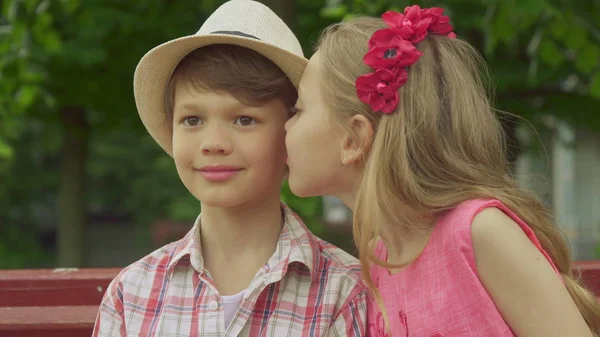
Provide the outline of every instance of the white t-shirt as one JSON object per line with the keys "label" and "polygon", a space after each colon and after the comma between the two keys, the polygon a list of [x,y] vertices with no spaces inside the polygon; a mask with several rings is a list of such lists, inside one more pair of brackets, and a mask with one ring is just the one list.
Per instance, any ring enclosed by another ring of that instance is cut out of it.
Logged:
{"label": "white t-shirt", "polygon": [[240,293],[228,296],[222,296],[222,300],[224,308],[225,327],[227,328],[234,317],[240,306],[243,299],[244,293],[245,295],[246,289]]}

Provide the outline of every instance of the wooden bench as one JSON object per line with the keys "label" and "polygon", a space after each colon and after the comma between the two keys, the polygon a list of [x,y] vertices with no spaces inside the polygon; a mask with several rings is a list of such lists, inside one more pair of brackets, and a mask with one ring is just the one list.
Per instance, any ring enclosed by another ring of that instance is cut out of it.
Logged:
{"label": "wooden bench", "polygon": [[[53,270],[12,270],[0,271],[0,336],[5,337],[90,337],[100,301],[109,283],[118,273],[120,269],[57,269]],[[600,297],[600,261],[581,261],[576,264],[580,271],[582,279],[595,294]]]}
{"label": "wooden bench", "polygon": [[91,335],[98,307],[104,293],[111,280],[116,276],[120,269],[35,269],[31,270],[12,270],[0,271],[0,337],[90,337]]}

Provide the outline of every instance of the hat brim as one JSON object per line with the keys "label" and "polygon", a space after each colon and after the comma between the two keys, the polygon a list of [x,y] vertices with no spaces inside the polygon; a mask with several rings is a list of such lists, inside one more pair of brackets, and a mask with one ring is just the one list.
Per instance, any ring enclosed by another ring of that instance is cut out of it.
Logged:
{"label": "hat brim", "polygon": [[143,56],[136,68],[134,76],[134,96],[139,115],[148,132],[167,153],[172,156],[172,133],[166,110],[166,91],[168,83],[176,66],[186,55],[198,48],[215,44],[232,44],[254,50],[272,61],[287,75],[293,85],[297,87],[308,60],[288,51],[256,39],[226,34],[211,34],[188,36],[169,41],[154,48]]}

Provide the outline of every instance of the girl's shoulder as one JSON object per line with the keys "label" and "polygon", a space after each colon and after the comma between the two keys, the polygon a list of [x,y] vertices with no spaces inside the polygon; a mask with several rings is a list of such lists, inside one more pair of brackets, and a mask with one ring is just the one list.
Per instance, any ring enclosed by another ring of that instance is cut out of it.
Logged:
{"label": "girl's shoulder", "polygon": [[485,209],[491,207],[501,208],[502,210],[507,209],[498,199],[470,199],[462,202],[444,213],[438,218],[434,232],[434,237],[448,238],[456,242],[461,242],[470,243],[471,235],[471,225],[475,216]]}

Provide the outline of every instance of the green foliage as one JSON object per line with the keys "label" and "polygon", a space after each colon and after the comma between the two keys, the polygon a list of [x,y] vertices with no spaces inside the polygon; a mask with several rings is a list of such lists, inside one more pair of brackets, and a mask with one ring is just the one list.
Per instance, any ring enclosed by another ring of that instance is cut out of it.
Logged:
{"label": "green foliage", "polygon": [[52,267],[55,258],[54,254],[43,249],[38,240],[41,228],[51,226],[56,223],[54,209],[56,200],[54,187],[59,179],[52,167],[56,164],[53,147],[53,142],[43,130],[43,126],[38,122],[24,123],[20,137],[12,142],[14,153],[12,160],[0,168],[0,269]]}
{"label": "green foliage", "polygon": [[40,245],[35,235],[31,235],[32,231],[23,231],[18,229],[14,226],[5,226],[0,228],[0,269],[42,268],[48,268],[52,265],[54,256],[43,249]]}
{"label": "green foliage", "polygon": [[13,152],[10,150],[8,142],[18,136],[22,128],[23,121],[22,116],[29,109],[40,99],[44,100],[48,105],[52,103],[52,95],[41,85],[47,78],[48,72],[41,64],[46,56],[40,53],[34,41],[39,40],[44,48],[50,53],[56,52],[60,47],[60,38],[52,26],[52,16],[48,12],[50,5],[50,1],[23,1],[9,0],[2,3],[0,19],[0,160],[12,157]]}
{"label": "green foliage", "polygon": [[93,136],[89,167],[90,193],[89,191],[90,204],[94,206],[94,213],[112,213],[117,212],[132,215],[134,222],[141,225],[149,225],[158,218],[168,217],[180,221],[193,221],[197,214],[191,214],[186,211],[185,205],[189,205],[190,200],[195,200],[185,188],[179,179],[172,159],[166,154],[162,150],[149,135],[138,135],[134,133],[114,132],[105,132],[101,130]]}
{"label": "green foliage", "polygon": [[5,140],[0,139],[0,158],[11,158],[13,154],[12,148],[9,145]]}
{"label": "green foliage", "polygon": [[590,92],[593,97],[600,100],[600,72],[597,72],[592,76],[590,86]]}
{"label": "green foliage", "polygon": [[[7,0],[2,3],[2,15],[0,19],[0,73],[2,77],[0,84],[0,155],[10,156],[6,141],[17,136],[22,128],[24,112],[53,123],[57,121],[56,109],[62,106],[82,106],[91,111],[100,111],[92,119],[95,128],[113,129],[120,126],[134,127],[141,133],[141,127],[136,115],[131,90],[134,69],[141,56],[153,46],[177,36],[194,33],[198,24],[205,16],[206,2],[199,3],[162,1],[157,2],[81,0],[53,1],[42,0]],[[43,103],[43,113],[33,111],[35,103]]]}
{"label": "green foliage", "polygon": [[[32,224],[57,221],[54,213],[62,137],[57,111],[64,106],[80,106],[86,109],[92,132],[88,178],[89,214],[113,213],[131,215],[136,223],[147,225],[159,217],[176,221],[192,221],[198,211],[198,203],[180,182],[172,162],[145,132],[136,112],[131,87],[135,66],[144,53],[164,41],[195,32],[203,20],[223,0],[187,1],[23,0],[3,0],[0,6],[0,194],[0,220],[13,224]],[[378,15],[389,9],[401,11],[407,5],[444,6],[460,37],[469,41],[482,53],[491,70],[492,82],[500,108],[534,120],[542,113],[554,114],[575,124],[600,130],[600,119],[596,108],[600,102],[600,3],[596,1],[536,0],[434,0],[296,0],[294,30],[302,43],[306,57],[311,55],[320,30],[333,22],[359,14]],[[39,249],[25,239],[26,227],[13,226],[10,233],[0,233],[0,262],[10,253],[20,252],[21,257],[6,263],[16,265],[25,261],[41,261]],[[282,200],[298,213],[315,233],[323,234],[321,198],[299,198],[293,195],[286,183],[281,191]]]}
{"label": "green foliage", "polygon": [[[55,169],[57,162],[56,136],[58,132],[50,128],[44,129],[43,123],[33,121],[25,125],[21,137],[13,142],[14,154],[14,160],[4,168],[6,173],[1,176],[0,191],[0,225],[9,225],[13,223],[29,224],[38,223],[52,223],[55,217],[54,213],[47,209],[53,209],[55,201],[55,187],[58,181],[58,175]],[[43,219],[49,215],[49,219]]]}

